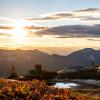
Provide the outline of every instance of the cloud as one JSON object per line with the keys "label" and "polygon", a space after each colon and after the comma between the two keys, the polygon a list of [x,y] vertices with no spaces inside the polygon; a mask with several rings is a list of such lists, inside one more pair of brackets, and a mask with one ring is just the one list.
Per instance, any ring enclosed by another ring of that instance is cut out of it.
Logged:
{"label": "cloud", "polygon": [[74,17],[73,14],[65,12],[60,12],[62,13],[57,13],[51,14],[47,16],[45,16],[42,18],[40,19],[45,20],[55,20],[65,18],[70,18]]}
{"label": "cloud", "polygon": [[86,18],[81,18],[81,20],[92,21],[100,21],[100,18],[92,17],[84,17]]}
{"label": "cloud", "polygon": [[9,30],[15,29],[13,28],[15,27],[8,26],[0,26],[0,29]]}
{"label": "cloud", "polygon": [[32,21],[44,21],[59,20],[64,20],[62,19],[66,20],[64,19],[69,20],[75,21],[73,20],[78,20],[82,22],[83,21],[99,21],[100,19],[100,8],[86,8],[88,9],[83,9],[72,11],[68,11],[56,12],[42,15],[37,18],[30,18],[25,20]]}
{"label": "cloud", "polygon": [[1,17],[0,15],[0,21],[5,22],[11,22],[11,23],[16,21],[16,19],[5,17]]}
{"label": "cloud", "polygon": [[54,12],[56,13],[44,14],[46,15],[41,15],[41,17],[37,18],[33,18],[25,19],[30,21],[35,20],[42,20],[40,21],[45,20],[55,20],[65,18],[72,18],[73,16],[73,14],[72,13],[64,12]]}
{"label": "cloud", "polygon": [[71,38],[68,36],[55,36],[55,38]]}
{"label": "cloud", "polygon": [[85,38],[90,37],[100,37],[100,25],[99,24],[97,25],[91,25],[93,26],[85,25],[70,25],[55,27],[51,28],[36,32],[35,34],[36,34],[39,35],[37,34],[42,35],[52,35],[57,38],[72,38],[77,37],[77,38],[81,37]]}
{"label": "cloud", "polygon": [[91,38],[86,40],[93,41],[100,41],[100,39],[95,39]]}
{"label": "cloud", "polygon": [[27,30],[38,30],[47,29],[48,27],[36,26],[25,26],[27,27],[23,27]]}
{"label": "cloud", "polygon": [[85,9],[77,10],[74,12],[93,12],[91,13],[96,12],[100,12],[100,8],[89,8]]}
{"label": "cloud", "polygon": [[[25,26],[24,29],[27,30],[38,30],[47,29],[48,27],[39,26],[35,26],[31,25],[33,26]],[[11,30],[15,28],[15,27],[7,25],[0,25],[0,29],[5,30]]]}

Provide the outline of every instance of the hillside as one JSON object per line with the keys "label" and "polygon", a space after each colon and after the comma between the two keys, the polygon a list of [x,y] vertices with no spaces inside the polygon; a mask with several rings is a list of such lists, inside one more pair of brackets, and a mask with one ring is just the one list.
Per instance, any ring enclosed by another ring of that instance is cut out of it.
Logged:
{"label": "hillside", "polygon": [[14,65],[16,67],[16,71],[19,73],[26,73],[28,70],[33,69],[34,69],[34,65],[37,64],[41,64],[43,66],[43,70],[48,70],[55,71],[67,68],[68,67],[76,67],[81,66],[86,67],[91,66],[92,61],[93,61],[97,64],[100,64],[100,52],[99,50],[95,50],[90,48],[86,48],[78,51],[76,51],[67,56],[63,56],[56,54],[50,55],[44,52],[37,50],[18,50],[20,49],[16,50],[0,50],[0,73],[3,74],[1,73],[6,73],[10,71],[12,65]]}

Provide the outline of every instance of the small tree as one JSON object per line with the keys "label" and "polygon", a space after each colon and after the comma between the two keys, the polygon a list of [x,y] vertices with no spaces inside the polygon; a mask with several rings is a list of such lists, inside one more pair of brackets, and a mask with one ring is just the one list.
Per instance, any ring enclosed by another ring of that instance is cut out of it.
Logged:
{"label": "small tree", "polygon": [[8,78],[13,79],[17,78],[18,76],[16,72],[14,71],[16,71],[15,66],[12,65],[11,67],[10,76],[9,74]]}
{"label": "small tree", "polygon": [[35,70],[37,78],[38,79],[42,79],[42,65],[36,64],[35,66]]}
{"label": "small tree", "polygon": [[36,67],[35,68],[36,72],[41,73],[42,71],[42,66],[38,64],[34,66]]}

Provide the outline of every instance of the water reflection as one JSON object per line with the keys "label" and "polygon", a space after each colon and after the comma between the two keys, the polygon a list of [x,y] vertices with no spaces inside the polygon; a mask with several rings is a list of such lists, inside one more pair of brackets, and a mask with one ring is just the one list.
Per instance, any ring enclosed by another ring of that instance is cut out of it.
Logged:
{"label": "water reflection", "polygon": [[53,86],[55,87],[62,88],[70,88],[80,86],[78,84],[74,83],[63,83],[59,82],[61,83],[57,83]]}

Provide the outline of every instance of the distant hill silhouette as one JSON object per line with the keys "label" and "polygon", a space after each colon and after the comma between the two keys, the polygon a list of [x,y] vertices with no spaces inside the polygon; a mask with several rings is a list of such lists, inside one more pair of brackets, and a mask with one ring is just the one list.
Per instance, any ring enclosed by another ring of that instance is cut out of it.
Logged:
{"label": "distant hill silhouette", "polygon": [[75,67],[77,68],[79,66],[88,67],[88,66],[90,67],[93,60],[96,64],[100,64],[100,50],[95,50],[91,48],[87,48],[77,51],[74,52],[67,56],[58,55],[58,54],[49,55],[49,54],[36,49],[34,50],[18,50],[20,49],[16,50],[0,50],[0,73],[4,73],[5,71],[5,73],[9,72],[12,65],[16,67],[16,71],[19,73],[26,73],[28,70],[33,69],[34,69],[34,65],[37,64],[41,64],[43,66],[43,70],[57,71],[58,70],[64,69],[68,67]]}

